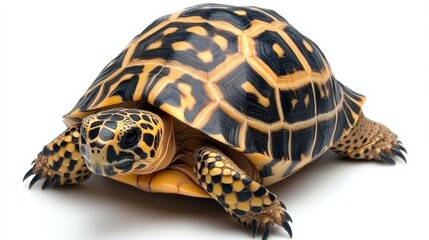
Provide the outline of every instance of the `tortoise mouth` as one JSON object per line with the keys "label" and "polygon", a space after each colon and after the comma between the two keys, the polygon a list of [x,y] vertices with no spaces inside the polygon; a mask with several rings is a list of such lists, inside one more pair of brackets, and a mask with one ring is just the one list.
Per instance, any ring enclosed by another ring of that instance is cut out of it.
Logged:
{"label": "tortoise mouth", "polygon": [[121,160],[120,163],[105,164],[93,163],[86,162],[86,163],[88,167],[93,173],[104,176],[109,176],[107,177],[118,175],[122,175],[130,173],[133,169],[138,168],[140,169],[147,165],[141,163],[137,163],[137,167],[136,165],[136,161],[135,160],[125,159],[126,160]]}

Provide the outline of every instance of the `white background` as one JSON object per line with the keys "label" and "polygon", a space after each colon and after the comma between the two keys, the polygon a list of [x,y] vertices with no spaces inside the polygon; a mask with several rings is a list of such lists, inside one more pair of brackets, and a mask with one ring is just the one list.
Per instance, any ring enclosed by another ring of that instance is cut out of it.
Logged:
{"label": "white background", "polygon": [[[146,193],[102,177],[93,176],[83,184],[41,191],[39,183],[28,191],[29,182],[21,183],[22,177],[41,148],[64,129],[61,116],[71,109],[103,67],[120,52],[130,40],[156,18],[201,2],[195,1],[102,1],[95,3],[77,0],[64,3],[43,0],[31,1],[8,0],[1,3],[0,10],[1,23],[0,111],[1,155],[0,164],[0,239],[243,239],[251,239],[250,232],[230,218],[215,201],[178,196]],[[387,125],[399,135],[409,152],[407,165],[399,164],[393,167],[371,162],[344,160],[329,152],[293,176],[269,188],[287,205],[293,220],[294,239],[428,239],[428,154],[428,123],[427,119],[429,36],[428,6],[422,1],[262,1],[233,1],[237,5],[256,5],[276,10],[300,31],[315,41],[325,53],[338,79],[354,90],[367,95],[366,115]],[[277,226],[269,239],[286,239],[288,234]]]}

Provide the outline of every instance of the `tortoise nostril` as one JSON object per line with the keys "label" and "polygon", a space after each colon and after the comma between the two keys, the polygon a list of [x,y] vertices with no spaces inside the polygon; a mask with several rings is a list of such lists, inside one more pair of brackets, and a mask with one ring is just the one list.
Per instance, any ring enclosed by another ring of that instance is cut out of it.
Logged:
{"label": "tortoise nostril", "polygon": [[100,149],[91,149],[91,153],[94,153],[92,154],[97,153],[99,153],[97,154],[101,153]]}

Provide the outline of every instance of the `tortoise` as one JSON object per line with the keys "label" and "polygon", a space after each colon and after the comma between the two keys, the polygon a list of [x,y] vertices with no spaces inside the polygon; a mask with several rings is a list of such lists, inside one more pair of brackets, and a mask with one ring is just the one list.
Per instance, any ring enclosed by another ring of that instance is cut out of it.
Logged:
{"label": "tortoise", "polygon": [[291,175],[330,149],[339,154],[353,159],[374,160],[395,164],[396,157],[403,158],[406,151],[396,134],[383,125],[366,118],[362,112],[365,97],[349,89],[335,78],[325,57],[317,45],[299,32],[275,11],[256,7],[240,7],[217,4],[202,4],[159,18],[133,39],[129,45],[105,67],[73,109],[63,117],[68,128],[41,150],[23,180],[34,174],[29,186],[44,178],[43,187],[84,182],[93,173],[111,178],[149,192],[168,193],[215,199],[233,217],[251,229],[254,237],[260,230],[266,240],[273,225],[281,225],[292,238],[291,224],[292,220],[283,203],[266,187]]}

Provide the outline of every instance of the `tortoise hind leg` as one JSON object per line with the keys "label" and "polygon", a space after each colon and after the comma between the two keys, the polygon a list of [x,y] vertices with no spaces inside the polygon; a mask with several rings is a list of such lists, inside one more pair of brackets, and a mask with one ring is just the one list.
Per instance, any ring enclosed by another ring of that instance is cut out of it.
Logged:
{"label": "tortoise hind leg", "polygon": [[278,200],[276,196],[260,184],[252,179],[231,160],[222,153],[216,149],[208,147],[200,147],[196,152],[195,171],[201,185],[209,194],[213,198],[219,202],[229,214],[251,229],[253,236],[261,229],[263,232],[263,239],[267,238],[273,225],[277,224],[281,226],[288,232],[290,237],[292,237],[292,232],[289,223],[292,221],[283,203]]}
{"label": "tortoise hind leg", "polygon": [[35,175],[29,185],[30,189],[38,180],[45,179],[42,188],[44,188],[51,184],[54,185],[60,185],[78,183],[87,180],[91,174],[91,173],[87,167],[79,150],[79,138],[80,136],[79,127],[70,127],[51,142],[44,147],[32,164],[33,164],[29,171],[24,175],[24,180],[34,174]]}
{"label": "tortoise hind leg", "polygon": [[397,135],[393,133],[390,129],[379,123],[378,123],[366,118],[362,112],[356,124],[349,133],[332,146],[332,150],[337,153],[355,159],[380,160],[389,164],[395,165],[393,157],[398,156],[406,162],[405,156],[403,155],[402,151],[406,153],[406,151],[402,144],[398,139]]}

